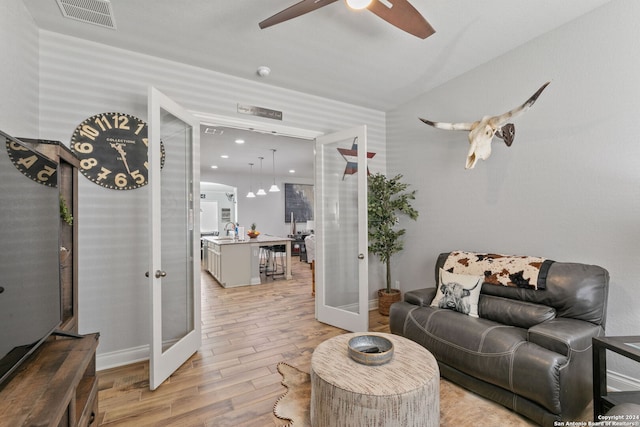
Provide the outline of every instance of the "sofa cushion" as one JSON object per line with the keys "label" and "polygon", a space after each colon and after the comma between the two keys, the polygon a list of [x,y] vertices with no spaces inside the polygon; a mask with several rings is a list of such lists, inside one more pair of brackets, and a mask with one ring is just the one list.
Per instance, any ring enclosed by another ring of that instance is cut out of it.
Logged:
{"label": "sofa cushion", "polygon": [[[568,364],[568,357],[527,341],[527,330],[512,326],[507,326],[490,320],[462,315],[451,310],[445,310],[432,307],[412,307],[402,325],[402,335],[420,344],[432,353],[439,362],[486,382],[497,386],[529,399],[544,407],[552,413],[561,412],[559,391],[560,371]],[[397,303],[396,311],[402,310],[408,303]]]}
{"label": "sofa cushion", "polygon": [[481,295],[479,301],[479,316],[491,320],[507,325],[515,326],[526,329],[551,319],[555,318],[556,312],[552,307],[505,298],[486,295]]}
{"label": "sofa cushion", "polygon": [[440,274],[438,287],[436,295],[430,306],[440,308],[453,310],[474,317],[478,317],[478,301],[484,276],[475,276],[455,274],[440,269]]}
{"label": "sofa cushion", "polygon": [[404,300],[412,304],[426,307],[430,305],[434,298],[437,292],[437,288],[432,287],[430,288],[426,288],[409,291],[404,294]]}

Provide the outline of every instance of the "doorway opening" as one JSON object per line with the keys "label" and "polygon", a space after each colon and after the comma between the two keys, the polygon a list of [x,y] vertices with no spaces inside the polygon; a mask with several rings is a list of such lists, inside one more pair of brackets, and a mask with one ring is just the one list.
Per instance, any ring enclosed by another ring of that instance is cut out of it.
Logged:
{"label": "doorway opening", "polygon": [[[314,227],[314,220],[294,220],[295,230],[290,218],[285,215],[285,184],[300,184],[313,188],[314,181],[315,139],[321,132],[288,127],[277,123],[265,123],[193,112],[200,121],[200,142],[201,194],[213,182],[234,190],[235,194],[231,221],[237,223],[247,231],[254,223],[260,234],[285,237],[294,234],[299,237],[292,244],[295,265],[301,263],[310,270],[312,265],[306,263],[304,239]],[[223,233],[222,210],[219,204],[217,224],[219,233]],[[252,198],[246,197],[249,192],[258,193],[258,189],[264,189],[266,194]],[[278,187],[279,192],[271,192],[272,185]],[[201,224],[207,220],[201,217]]]}
{"label": "doorway opening", "polygon": [[213,235],[216,236],[222,234],[226,224],[232,222],[237,222],[237,188],[225,184],[202,181],[200,183],[200,232],[201,236]]}
{"label": "doorway opening", "polygon": [[[252,124],[248,122],[233,123],[234,119],[207,116],[206,120],[199,115],[195,115],[201,119],[200,134],[201,141],[200,152],[201,182],[213,182],[236,188],[236,217],[231,220],[248,230],[254,223],[259,233],[284,237],[291,235],[294,228],[289,213],[285,213],[286,184],[313,186],[315,178],[314,173],[314,139],[320,133],[279,126],[268,128],[262,123]],[[313,228],[313,218],[294,218],[296,232],[304,233]],[[250,193],[257,197],[247,197]],[[272,187],[280,191],[271,191]]]}

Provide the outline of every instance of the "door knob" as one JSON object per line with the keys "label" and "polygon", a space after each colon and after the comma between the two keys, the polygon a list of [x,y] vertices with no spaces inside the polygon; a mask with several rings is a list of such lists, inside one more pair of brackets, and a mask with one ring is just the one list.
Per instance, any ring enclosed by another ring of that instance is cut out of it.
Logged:
{"label": "door knob", "polygon": [[361,260],[365,258],[364,254],[360,253],[358,256],[358,259],[362,259]]}
{"label": "door knob", "polygon": [[[155,277],[158,278],[162,277],[166,277],[166,273],[165,271],[157,270],[155,273]],[[149,271],[145,272],[145,277],[149,277]]]}

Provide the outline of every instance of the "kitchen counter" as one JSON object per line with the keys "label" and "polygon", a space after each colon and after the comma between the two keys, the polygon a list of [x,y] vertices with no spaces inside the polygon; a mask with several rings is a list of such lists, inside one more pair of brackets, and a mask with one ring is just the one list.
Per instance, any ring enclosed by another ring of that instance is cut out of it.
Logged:
{"label": "kitchen counter", "polygon": [[285,244],[286,241],[290,242],[295,239],[285,237],[281,237],[262,234],[255,238],[249,238],[247,235],[244,240],[236,240],[232,238],[228,237],[218,236],[203,236],[202,239],[218,244],[222,245],[237,244],[257,244],[260,246],[265,246],[279,244]]}
{"label": "kitchen counter", "polygon": [[244,240],[237,240],[226,237],[214,236],[202,236],[205,268],[224,287],[232,287],[262,284],[259,268],[259,254],[261,246],[286,245],[286,264],[285,279],[291,279],[291,238],[266,235],[261,235],[256,238],[251,239],[247,236]]}

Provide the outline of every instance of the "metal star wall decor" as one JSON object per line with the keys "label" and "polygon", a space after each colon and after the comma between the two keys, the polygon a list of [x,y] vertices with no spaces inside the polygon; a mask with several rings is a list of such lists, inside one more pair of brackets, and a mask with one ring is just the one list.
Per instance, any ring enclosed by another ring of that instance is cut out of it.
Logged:
{"label": "metal star wall decor", "polygon": [[[351,175],[357,173],[358,167],[357,159],[358,155],[358,147],[357,143],[358,137],[355,137],[352,144],[351,149],[341,148],[337,148],[338,152],[340,153],[347,163],[343,175],[342,180],[344,180],[347,175]],[[370,159],[374,157],[376,153],[372,152],[367,152],[367,159]],[[367,175],[371,175],[370,174],[369,170],[367,165]]]}

